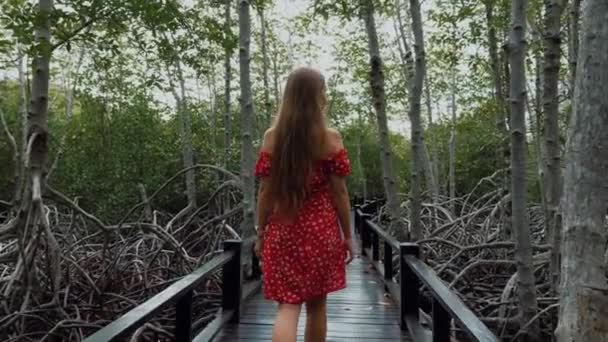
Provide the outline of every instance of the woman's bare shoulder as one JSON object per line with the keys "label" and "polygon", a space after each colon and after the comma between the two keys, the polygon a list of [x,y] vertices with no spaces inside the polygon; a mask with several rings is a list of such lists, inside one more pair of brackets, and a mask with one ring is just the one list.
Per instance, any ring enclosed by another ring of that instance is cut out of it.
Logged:
{"label": "woman's bare shoulder", "polygon": [[328,128],[327,131],[327,144],[328,153],[332,153],[340,150],[344,148],[344,145],[341,133],[336,129],[332,128]]}
{"label": "woman's bare shoulder", "polygon": [[274,129],[275,128],[271,127],[265,131],[262,144],[260,148],[260,151],[264,151],[268,152],[272,151],[273,147],[274,147],[275,135]]}

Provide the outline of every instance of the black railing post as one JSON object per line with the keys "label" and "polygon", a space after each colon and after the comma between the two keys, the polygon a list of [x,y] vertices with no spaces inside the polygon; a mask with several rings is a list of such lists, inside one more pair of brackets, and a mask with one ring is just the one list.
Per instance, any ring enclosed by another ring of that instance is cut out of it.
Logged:
{"label": "black railing post", "polygon": [[354,206],[354,219],[355,233],[360,234],[360,228],[359,224],[360,219],[359,214],[360,207],[358,204]]}
{"label": "black railing post", "polygon": [[372,214],[376,212],[376,206],[375,201],[367,201],[364,206],[364,213],[368,214]]}
{"label": "black railing post", "polygon": [[369,218],[371,218],[371,215],[367,214],[362,214],[359,219],[360,228],[361,234],[361,254],[367,256],[366,253],[365,249],[369,247],[370,247],[371,243],[370,238],[370,229],[366,221]]}
{"label": "black railing post", "polygon": [[448,313],[436,298],[433,298],[432,307],[433,336],[432,342],[450,342],[450,316]]}
{"label": "black railing post", "polygon": [[260,267],[259,260],[255,252],[256,251],[252,251],[252,278],[255,279],[259,279],[260,276],[262,272],[261,271]]}
{"label": "black railing post", "polygon": [[240,313],[242,293],[242,270],[241,253],[242,241],[238,240],[228,240],[223,243],[224,251],[235,251],[235,256],[230,261],[223,266],[222,279],[222,307],[224,311],[233,310],[234,313],[231,319],[231,323],[238,323],[240,319]]}
{"label": "black railing post", "polygon": [[400,304],[400,325],[403,330],[407,329],[406,320],[406,316],[413,316],[418,322],[419,298],[419,280],[417,277],[407,264],[404,258],[408,255],[419,256],[419,245],[412,243],[400,243],[400,293],[401,297]]}
{"label": "black railing post", "polygon": [[194,291],[190,290],[180,298],[176,301],[176,310],[175,341],[180,342],[188,342],[192,341],[192,331],[191,327],[192,323],[192,310],[193,292]]}
{"label": "black railing post", "polygon": [[379,259],[379,235],[376,231],[372,231],[372,256],[373,261],[378,261]]}
{"label": "black railing post", "polygon": [[384,278],[388,280],[391,280],[393,276],[393,269],[392,260],[393,262],[392,248],[391,244],[387,241],[384,241]]}

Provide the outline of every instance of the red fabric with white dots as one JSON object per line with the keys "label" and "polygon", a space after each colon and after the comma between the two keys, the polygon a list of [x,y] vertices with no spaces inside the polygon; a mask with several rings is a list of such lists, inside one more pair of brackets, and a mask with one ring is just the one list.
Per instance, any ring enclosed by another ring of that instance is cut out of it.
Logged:
{"label": "red fabric with white dots", "polygon": [[[276,213],[271,215],[267,224],[262,253],[264,293],[265,297],[282,303],[299,304],[309,299],[342,289],[346,287],[345,268],[346,249],[342,237],[336,210],[333,205],[329,188],[329,177],[332,173],[341,176],[347,176],[352,172],[346,149],[342,149],[317,163],[311,184],[310,195],[305,201],[292,224],[287,224],[278,219]],[[267,177],[270,173],[272,154],[262,151],[255,167],[255,177]]]}

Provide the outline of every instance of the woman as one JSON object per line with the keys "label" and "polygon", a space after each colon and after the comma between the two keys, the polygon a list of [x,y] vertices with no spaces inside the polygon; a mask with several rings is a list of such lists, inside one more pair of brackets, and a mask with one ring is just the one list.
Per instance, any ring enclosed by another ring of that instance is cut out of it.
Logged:
{"label": "woman", "polygon": [[310,68],[298,68],[289,75],[279,113],[275,123],[265,134],[255,172],[260,181],[257,209],[260,231],[255,253],[261,254],[265,298],[279,302],[278,311],[273,333],[273,341],[278,342],[296,341],[297,325],[302,303],[306,305],[307,316],[305,334],[305,342],[325,342],[327,326],[326,309],[326,294],[345,288],[345,264],[353,259],[353,248],[350,229],[350,205],[344,177],[350,174],[351,168],[340,134],[335,130],[326,127],[324,110],[326,103],[324,79],[318,71]]}

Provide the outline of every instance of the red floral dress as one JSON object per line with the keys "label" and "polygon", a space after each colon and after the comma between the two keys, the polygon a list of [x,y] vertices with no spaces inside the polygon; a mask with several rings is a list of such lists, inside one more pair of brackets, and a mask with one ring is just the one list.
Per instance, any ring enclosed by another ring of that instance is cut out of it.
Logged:
{"label": "red floral dress", "polygon": [[[332,173],[341,176],[347,176],[352,172],[346,149],[343,149],[317,162],[311,184],[311,192],[300,209],[294,221],[290,224],[282,223],[274,213],[268,218],[262,251],[264,292],[265,298],[275,300],[281,303],[299,304],[309,299],[342,289],[346,287],[345,270],[346,247],[343,241],[336,210],[332,201],[329,186],[329,177]],[[256,177],[265,177],[270,174],[271,162],[271,153],[262,151],[256,164],[255,173]]]}

